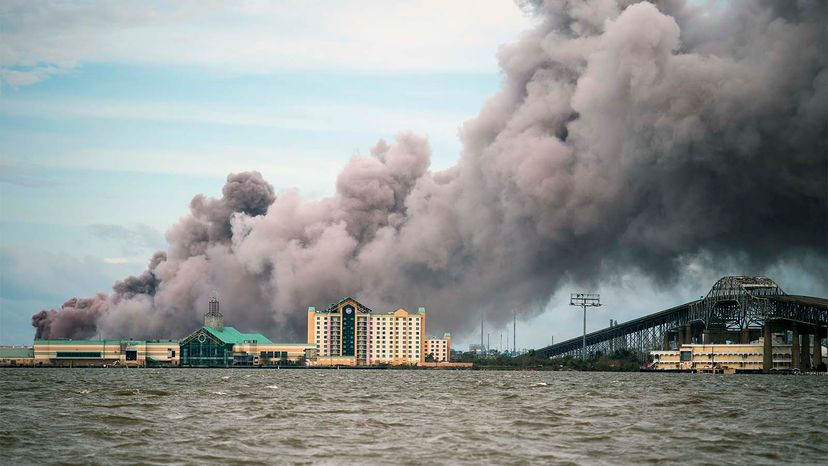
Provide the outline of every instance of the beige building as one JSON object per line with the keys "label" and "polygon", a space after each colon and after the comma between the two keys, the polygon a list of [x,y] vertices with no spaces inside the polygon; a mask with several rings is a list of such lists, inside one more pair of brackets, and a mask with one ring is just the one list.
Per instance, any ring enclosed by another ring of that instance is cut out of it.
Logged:
{"label": "beige building", "polygon": [[426,359],[430,354],[433,358],[433,362],[450,362],[451,350],[451,337],[450,333],[445,333],[442,339],[434,338],[429,338],[424,340],[424,347],[423,352]]}
{"label": "beige building", "polygon": [[[678,350],[654,351],[650,353],[653,358],[651,369],[658,370],[701,372],[721,371],[728,372],[761,372],[763,368],[764,345],[762,341],[758,343],[746,344],[683,344]],[[773,351],[772,360],[772,370],[790,370],[792,366],[792,360],[791,345],[774,343],[772,347]]]}
{"label": "beige building", "polygon": [[385,313],[377,313],[351,298],[347,297],[331,305],[325,311],[318,311],[313,307],[308,308],[308,343],[314,345],[317,352],[317,365],[336,365],[365,366],[385,364],[398,365],[413,365],[424,362],[423,346],[425,323],[425,308],[420,308],[416,314],[402,309]]}
{"label": "beige building", "polygon": [[141,341],[135,340],[35,340],[33,345],[34,365],[39,366],[134,366],[138,367],[157,366],[177,366],[179,362],[179,341],[169,340]]}

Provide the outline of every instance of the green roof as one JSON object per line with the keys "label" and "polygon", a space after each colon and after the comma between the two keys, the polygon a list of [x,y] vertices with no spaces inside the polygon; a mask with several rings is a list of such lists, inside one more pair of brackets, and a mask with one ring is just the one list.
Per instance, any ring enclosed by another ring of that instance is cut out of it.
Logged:
{"label": "green roof", "polygon": [[254,340],[259,344],[274,344],[271,340],[259,333],[242,333],[232,327],[224,327],[221,331],[206,325],[202,327],[202,328],[226,344],[244,344],[245,341]]}
{"label": "green roof", "polygon": [[32,348],[0,348],[0,358],[8,359],[9,358],[34,358],[34,353]]}

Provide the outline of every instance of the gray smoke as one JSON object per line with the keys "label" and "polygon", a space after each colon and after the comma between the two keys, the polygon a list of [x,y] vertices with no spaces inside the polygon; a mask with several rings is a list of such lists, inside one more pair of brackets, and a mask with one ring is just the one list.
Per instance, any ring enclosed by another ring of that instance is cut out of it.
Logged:
{"label": "gray smoke", "polygon": [[[539,311],[564,280],[590,283],[630,269],[669,285],[692,257],[712,255],[739,262],[749,271],[762,271],[775,264],[828,256],[828,108],[826,60],[826,5],[823,1],[733,2],[698,5],[679,2],[547,1],[527,6],[539,24],[498,53],[503,73],[502,88],[460,132],[464,148],[458,164],[442,172],[429,172],[430,150],[425,138],[402,132],[391,145],[381,140],[368,156],[354,156],[338,178],[336,195],[317,202],[305,201],[292,191],[277,196],[257,172],[230,175],[220,200],[195,196],[188,214],[167,231],[168,252],[156,254],[145,274],[116,283],[113,295],[66,302],[61,311],[43,311],[32,318],[38,337],[88,336],[100,331],[107,337],[178,337],[197,325],[209,295],[218,293],[231,325],[264,331],[278,338],[305,338],[305,310],[348,294],[377,309],[429,307],[429,329],[472,330],[481,315],[503,323],[515,308],[527,316]],[[826,275],[826,261],[818,261],[816,273]]]}

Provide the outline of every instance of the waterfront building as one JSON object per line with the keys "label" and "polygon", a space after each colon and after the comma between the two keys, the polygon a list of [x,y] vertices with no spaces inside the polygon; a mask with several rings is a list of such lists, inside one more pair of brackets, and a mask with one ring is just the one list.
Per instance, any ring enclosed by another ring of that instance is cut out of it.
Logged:
{"label": "waterfront building", "polygon": [[30,366],[34,365],[34,353],[32,347],[10,346],[12,347],[0,347],[0,366]]}
{"label": "waterfront building", "polygon": [[[683,344],[677,350],[657,351],[650,352],[653,362],[650,368],[656,370],[697,372],[708,372],[721,370],[727,372],[763,372],[764,342],[745,344]],[[792,345],[774,342],[772,346],[772,370],[792,370]]]}
{"label": "waterfront building", "polygon": [[219,301],[212,297],[208,304],[208,311],[204,317],[204,325],[180,341],[180,362],[181,366],[196,367],[264,366],[272,366],[286,363],[301,364],[316,359],[316,350],[314,345],[308,344],[275,343],[260,333],[245,333],[224,325],[224,318],[219,309]]}
{"label": "waterfront building", "polygon": [[430,354],[433,359],[433,362],[449,362],[451,353],[451,337],[450,333],[445,333],[442,339],[434,338],[429,338],[424,340],[424,347],[423,352],[426,359]]}
{"label": "waterfront building", "polygon": [[177,366],[179,362],[179,345],[177,341],[171,340],[75,340],[66,339],[62,340],[35,340],[33,346],[33,366],[65,366],[69,367],[90,366],[96,367],[105,366],[130,366],[137,367],[160,366]]}
{"label": "waterfront building", "polygon": [[416,314],[402,309],[385,313],[377,313],[348,296],[318,312],[315,307],[308,307],[308,341],[317,351],[317,365],[334,365],[365,366],[385,364],[396,365],[412,365],[424,362],[423,343],[426,312],[421,306]]}

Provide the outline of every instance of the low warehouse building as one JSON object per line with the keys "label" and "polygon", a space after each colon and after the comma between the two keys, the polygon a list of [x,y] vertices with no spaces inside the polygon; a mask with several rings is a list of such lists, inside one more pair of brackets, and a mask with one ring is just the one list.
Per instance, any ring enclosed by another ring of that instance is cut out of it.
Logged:
{"label": "low warehouse building", "polygon": [[34,357],[34,366],[67,366],[72,367],[87,366],[91,367],[112,366],[128,366],[141,367],[164,366],[177,366],[179,362],[179,342],[172,340],[154,340],[150,341],[136,340],[36,340],[33,347]]}
{"label": "low warehouse building", "polygon": [[0,366],[30,366],[34,365],[34,350],[30,347],[0,347]]}

